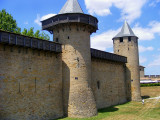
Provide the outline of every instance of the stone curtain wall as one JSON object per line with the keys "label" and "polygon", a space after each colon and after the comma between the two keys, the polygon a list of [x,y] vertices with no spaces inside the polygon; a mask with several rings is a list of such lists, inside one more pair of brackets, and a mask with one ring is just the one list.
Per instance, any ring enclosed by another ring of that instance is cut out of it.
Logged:
{"label": "stone curtain wall", "polygon": [[125,66],[124,68],[125,63],[115,62],[104,60],[93,58],[92,59],[92,87],[96,101],[97,107],[99,109],[108,107],[114,105],[125,103],[127,100],[127,95],[126,97],[127,91],[127,87],[125,79]]}
{"label": "stone curtain wall", "polygon": [[62,99],[62,67],[61,54],[56,54],[52,52],[42,51],[34,49],[14,46],[9,46],[0,44],[0,120],[46,120],[55,118],[63,116]]}

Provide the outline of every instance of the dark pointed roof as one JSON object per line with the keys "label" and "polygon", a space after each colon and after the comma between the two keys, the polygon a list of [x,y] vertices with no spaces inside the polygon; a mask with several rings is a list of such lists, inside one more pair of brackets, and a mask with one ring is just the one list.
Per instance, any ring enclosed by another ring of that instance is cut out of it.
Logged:
{"label": "dark pointed roof", "polygon": [[117,38],[122,37],[128,36],[137,37],[132,30],[127,22],[126,20],[121,30],[113,39]]}
{"label": "dark pointed roof", "polygon": [[83,12],[77,0],[67,0],[67,1],[59,13],[59,14],[72,13],[83,13]]}

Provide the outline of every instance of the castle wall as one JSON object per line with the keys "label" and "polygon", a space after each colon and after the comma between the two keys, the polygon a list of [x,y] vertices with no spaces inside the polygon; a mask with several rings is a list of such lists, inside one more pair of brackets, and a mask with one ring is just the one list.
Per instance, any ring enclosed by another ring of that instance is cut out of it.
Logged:
{"label": "castle wall", "polygon": [[114,105],[125,103],[127,100],[127,95],[126,97],[127,91],[127,84],[125,80],[126,75],[125,74],[125,63],[115,62],[93,58],[92,59],[92,87],[96,101],[97,107],[99,109],[108,107]]}
{"label": "castle wall", "polygon": [[12,46],[7,46],[0,44],[0,120],[45,120],[59,117],[63,116],[62,101],[62,69],[61,65],[62,63],[61,58],[61,54],[57,54],[49,52],[41,51],[36,50],[28,48]]}
{"label": "castle wall", "polygon": [[145,73],[144,72],[144,67],[143,66],[139,66],[140,74],[140,78],[144,78]]}

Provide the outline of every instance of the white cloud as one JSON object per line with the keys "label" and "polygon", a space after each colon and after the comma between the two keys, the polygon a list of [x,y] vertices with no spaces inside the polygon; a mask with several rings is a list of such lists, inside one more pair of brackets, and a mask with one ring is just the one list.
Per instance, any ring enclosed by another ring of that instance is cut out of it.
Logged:
{"label": "white cloud", "polygon": [[139,40],[151,40],[155,38],[155,34],[159,34],[160,36],[160,22],[156,21],[151,21],[146,28],[141,27],[137,24],[134,26],[133,30],[135,34],[139,37]]}
{"label": "white cloud", "polygon": [[37,25],[41,26],[41,22],[40,21],[41,19],[39,14],[37,14],[37,17],[34,21],[34,23],[39,24]]}
{"label": "white cloud", "polygon": [[113,43],[112,38],[118,33],[120,29],[116,30],[110,30],[98,35],[96,35],[92,37],[91,38],[91,47],[94,48],[101,50],[105,50],[104,51],[108,48],[112,48],[113,47]]}
{"label": "white cloud", "polygon": [[26,25],[28,25],[28,21],[27,21],[23,23]]}
{"label": "white cloud", "polygon": [[140,52],[153,51],[155,49],[153,47],[149,47],[139,46],[139,52]]}
{"label": "white cloud", "polygon": [[[91,47],[94,48],[102,50],[106,50],[107,48],[111,48],[113,47],[113,43],[112,39],[117,33],[118,35],[118,31],[119,33],[121,28],[120,28],[116,30],[109,30],[98,35],[96,35],[92,37],[91,38]],[[156,21],[151,21],[153,22],[150,22],[148,26],[145,28],[139,26],[139,24],[135,24],[134,28],[133,29],[134,33],[139,37],[139,40],[153,40],[155,38],[155,34],[160,34],[160,22]],[[139,46],[139,51],[141,52],[150,51],[154,50],[154,48],[150,46],[148,47]]]}
{"label": "white cloud", "polygon": [[157,4],[160,3],[160,0],[153,0],[149,5],[149,6],[154,7],[156,7]]}
{"label": "white cloud", "polygon": [[135,19],[140,17],[141,15],[141,10],[143,6],[146,2],[148,0],[85,0],[85,3],[89,13],[92,14],[96,14],[102,16],[106,16],[110,14],[111,14],[111,10],[110,10],[113,6],[119,9],[120,9],[121,13],[121,20],[124,20],[125,18],[130,22],[134,21]]}
{"label": "white cloud", "polygon": [[154,39],[154,34],[155,33],[151,32],[151,28],[144,28],[137,26],[133,28],[133,30],[136,36],[138,36],[139,40],[150,40]]}
{"label": "white cloud", "polygon": [[140,56],[139,59],[140,64],[142,64],[146,62],[148,60],[144,57]]}
{"label": "white cloud", "polygon": [[160,55],[158,56],[156,56],[154,61],[151,62],[148,66],[148,67],[159,66],[160,66]]}
{"label": "white cloud", "polygon": [[34,23],[39,24],[37,25],[42,26],[41,21],[42,21],[51,17],[55,16],[57,14],[48,14],[41,17],[39,16],[41,15],[37,14],[37,17],[34,21]]}
{"label": "white cloud", "polygon": [[52,14],[48,14],[41,17],[41,21],[42,21],[51,17],[55,16],[57,14],[54,14],[50,13]]}

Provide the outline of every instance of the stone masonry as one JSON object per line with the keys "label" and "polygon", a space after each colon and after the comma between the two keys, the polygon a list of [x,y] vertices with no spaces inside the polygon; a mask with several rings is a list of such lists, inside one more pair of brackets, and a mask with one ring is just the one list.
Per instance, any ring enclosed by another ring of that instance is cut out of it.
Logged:
{"label": "stone masonry", "polygon": [[0,102],[0,120],[46,120],[55,119],[66,116],[74,118],[86,118],[98,115],[97,114],[97,110],[111,106],[124,103],[131,100],[136,101],[141,100],[140,87],[139,59],[138,48],[138,37],[134,35],[133,31],[129,26],[127,22],[125,22],[120,33],[119,33],[113,38],[114,48],[114,53],[110,53],[90,48],[90,35],[98,30],[98,20],[93,16],[84,14],[77,0],[67,0],[65,5],[57,15],[42,21],[42,29],[54,34],[53,41],[47,41],[17,34],[3,31],[0,30]]}

